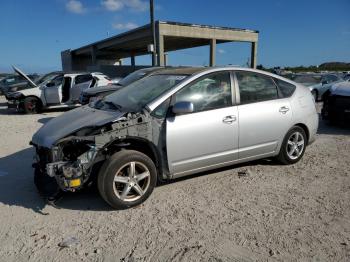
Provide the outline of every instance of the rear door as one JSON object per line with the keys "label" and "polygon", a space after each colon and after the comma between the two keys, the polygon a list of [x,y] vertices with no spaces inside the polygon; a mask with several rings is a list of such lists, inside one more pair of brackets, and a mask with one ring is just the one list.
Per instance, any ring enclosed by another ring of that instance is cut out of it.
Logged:
{"label": "rear door", "polygon": [[93,78],[91,74],[86,74],[82,75],[79,75],[75,77],[74,85],[72,87],[70,91],[70,101],[73,102],[77,102],[79,99],[81,92],[86,89],[89,88],[93,80]]}
{"label": "rear door", "polygon": [[194,106],[194,113],[166,117],[166,136],[168,163],[170,171],[175,177],[228,164],[233,162],[237,159],[238,153],[238,140],[237,107],[233,103],[231,76],[229,71],[214,73],[204,76],[183,88],[173,96],[174,103],[182,101],[192,102]]}
{"label": "rear door", "polygon": [[272,78],[266,75],[253,72],[243,71],[236,71],[235,73],[239,91],[237,95],[240,103],[238,107],[239,125],[239,159],[256,158],[266,155],[273,155],[289,129],[292,123],[292,113],[289,98],[281,98],[277,86]]}

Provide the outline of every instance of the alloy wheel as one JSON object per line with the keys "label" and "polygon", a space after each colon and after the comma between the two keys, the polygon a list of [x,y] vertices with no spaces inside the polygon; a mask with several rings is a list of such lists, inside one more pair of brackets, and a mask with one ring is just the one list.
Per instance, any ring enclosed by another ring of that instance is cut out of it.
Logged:
{"label": "alloy wheel", "polygon": [[304,150],[305,145],[305,141],[303,136],[300,132],[296,131],[297,132],[292,133],[288,139],[287,146],[286,151],[287,149],[287,154],[290,159],[294,160],[300,157],[302,154]]}
{"label": "alloy wheel", "polygon": [[143,164],[135,161],[136,162],[130,162],[122,166],[116,173],[114,177],[113,187],[114,193],[120,200],[128,202],[136,201],[144,195],[148,189],[150,184],[150,172],[147,167]]}

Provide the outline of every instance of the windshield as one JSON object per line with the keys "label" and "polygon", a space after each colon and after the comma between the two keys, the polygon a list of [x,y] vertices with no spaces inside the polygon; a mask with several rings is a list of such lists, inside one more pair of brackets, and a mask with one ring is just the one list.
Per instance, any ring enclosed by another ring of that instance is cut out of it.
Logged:
{"label": "windshield", "polygon": [[53,79],[53,77],[57,76],[57,73],[48,73],[50,74],[46,74],[38,78],[34,81],[35,83],[35,84],[39,85],[43,83],[44,82],[45,82],[50,79]]}
{"label": "windshield", "polygon": [[107,96],[92,106],[98,109],[105,110],[110,110],[108,109],[117,110],[131,112],[136,112],[140,111],[143,107],[173,87],[186,78],[186,75],[151,75],[133,83],[118,91]]}

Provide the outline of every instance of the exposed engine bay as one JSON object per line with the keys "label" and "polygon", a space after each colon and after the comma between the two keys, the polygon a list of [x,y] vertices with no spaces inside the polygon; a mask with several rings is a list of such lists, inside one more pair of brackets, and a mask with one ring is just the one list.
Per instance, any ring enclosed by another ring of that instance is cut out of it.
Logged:
{"label": "exposed engine bay", "polygon": [[[54,178],[57,184],[57,189],[73,192],[82,188],[93,179],[92,175],[94,168],[101,163],[115,152],[133,146],[130,141],[134,138],[140,139],[147,143],[151,144],[158,148],[155,151],[161,150],[162,144],[160,137],[163,121],[164,120],[153,118],[146,110],[141,113],[127,113],[116,121],[101,126],[93,127],[85,127],[66,137],[59,140],[50,148],[40,147],[34,143],[30,143],[36,148],[36,158],[33,166],[36,170],[37,180],[43,179],[46,175],[51,178],[51,185]],[[41,190],[39,184],[45,184],[46,187],[49,183],[37,183],[37,185],[40,191],[44,191],[47,196],[55,193],[45,191],[52,191],[52,184],[50,190],[43,188]],[[159,163],[162,167],[165,163]]]}

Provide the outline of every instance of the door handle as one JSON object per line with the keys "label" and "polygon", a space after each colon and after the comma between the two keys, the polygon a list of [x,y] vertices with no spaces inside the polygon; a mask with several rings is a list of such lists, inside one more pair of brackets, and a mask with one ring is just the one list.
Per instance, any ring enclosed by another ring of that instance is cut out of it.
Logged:
{"label": "door handle", "polygon": [[284,106],[280,108],[279,111],[280,112],[284,114],[286,114],[289,110],[289,108],[285,106]]}
{"label": "door handle", "polygon": [[232,115],[230,115],[225,117],[224,117],[222,121],[223,121],[223,123],[231,124],[232,123],[235,121],[236,121],[236,116]]}

